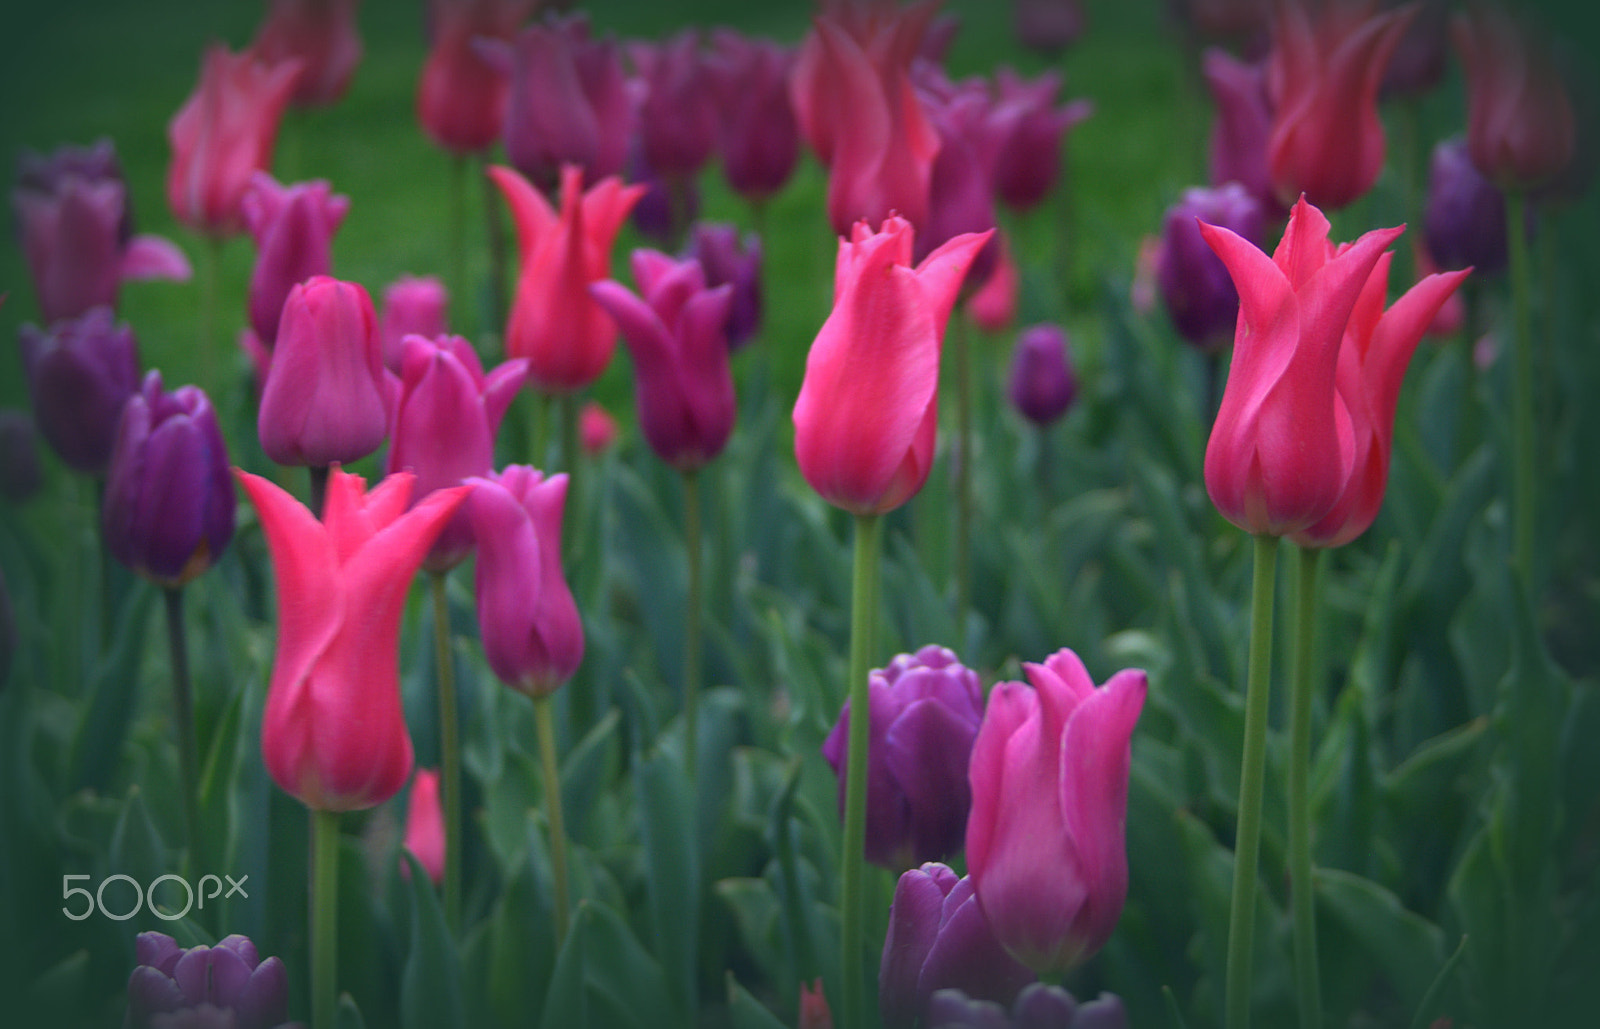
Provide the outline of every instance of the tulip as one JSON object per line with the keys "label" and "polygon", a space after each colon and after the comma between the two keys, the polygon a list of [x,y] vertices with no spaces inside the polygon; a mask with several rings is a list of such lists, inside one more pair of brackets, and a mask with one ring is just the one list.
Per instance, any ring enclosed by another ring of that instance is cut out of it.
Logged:
{"label": "tulip", "polygon": [[257,172],[251,177],[250,184],[240,203],[245,225],[256,243],[258,254],[249,287],[249,319],[259,341],[270,350],[275,344],[284,303],[292,287],[314,276],[325,276],[331,272],[331,240],[349,210],[349,198],[331,193],[331,186],[324,179],[283,187],[266,172]]}
{"label": "tulip", "polygon": [[289,988],[286,968],[277,956],[261,959],[254,944],[245,935],[229,935],[213,946],[180,947],[174,939],[160,932],[140,932],[134,941],[137,965],[128,980],[125,1025],[130,1029],[156,1029],[163,1026],[231,1027],[235,1029],[288,1029]]}
{"label": "tulip", "polygon": [[42,318],[47,323],[82,314],[94,306],[115,307],[121,281],[128,279],[188,280],[192,270],[183,252],[161,236],[133,234],[131,213],[121,167],[109,138],[88,147],[61,147],[47,157],[23,149],[19,162],[18,183],[11,198]]}
{"label": "tulip", "polygon": [[790,178],[798,159],[799,143],[798,128],[788,91],[788,79],[795,59],[792,50],[774,42],[744,37],[730,29],[718,29],[711,36],[712,54],[705,60],[716,105],[717,144],[726,180],[732,189],[752,202],[760,202],[777,192]]}
{"label": "tulip", "polygon": [[[1417,11],[1394,49],[1381,85],[1380,96],[1419,96],[1435,88],[1443,77],[1448,57],[1447,32],[1449,0],[1405,0],[1417,3]],[[1398,6],[1398,0],[1385,0],[1385,7]]]}
{"label": "tulip", "polygon": [[1525,190],[1547,182],[1568,167],[1575,149],[1575,125],[1571,102],[1556,67],[1540,40],[1523,24],[1500,7],[1483,4],[1455,17],[1451,26],[1454,43],[1465,65],[1468,85],[1468,146],[1474,165],[1502,190]]}
{"label": "tulip", "polygon": [[698,185],[692,177],[668,178],[655,172],[645,161],[641,147],[635,146],[627,171],[626,179],[645,190],[632,210],[632,224],[641,234],[663,246],[671,246],[681,239],[687,226],[699,216],[701,203]]}
{"label": "tulip", "polygon": [[800,995],[798,1029],[834,1029],[834,1020],[823,990],[822,978],[818,977],[812,984],[801,983]]}
{"label": "tulip", "polygon": [[986,332],[997,333],[1005,330],[1015,321],[1020,289],[1019,275],[1007,241],[1007,237],[997,231],[994,264],[989,274],[977,288],[971,291],[967,301],[967,311],[975,325]]}
{"label": "tulip", "polygon": [[618,423],[598,401],[590,400],[580,411],[579,419],[580,441],[583,452],[590,457],[597,457],[615,444],[619,433]]}
{"label": "tulip", "polygon": [[487,172],[505,195],[515,222],[522,265],[506,335],[506,349],[509,356],[528,358],[532,385],[545,393],[571,393],[597,379],[609,362],[616,344],[616,326],[587,290],[590,285],[608,277],[611,245],[624,219],[643,191],[639,186],[624,186],[619,179],[607,178],[582,192],[583,170],[570,164],[562,171],[559,215],[529,182],[510,168],[494,166]]}
{"label": "tulip", "polygon": [[1047,56],[1057,56],[1081,36],[1085,27],[1085,15],[1080,0],[1013,0],[1013,28],[1018,41],[1024,46]]}
{"label": "tulip", "polygon": [[[989,119],[989,97],[981,82],[956,84],[936,81],[919,94],[925,110],[939,137],[940,144],[930,172],[927,219],[918,223],[913,258],[918,260],[954,236],[969,232],[981,232],[995,229],[994,184],[995,155],[1001,150],[1003,127]],[[967,270],[968,289],[985,280],[994,268],[996,245],[984,246]]]}
{"label": "tulip", "polygon": [[708,70],[701,59],[699,33],[693,29],[682,31],[657,44],[641,43],[628,48],[635,68],[640,95],[637,126],[644,161],[656,173],[671,181],[694,174],[712,156],[717,128],[717,113]]}
{"label": "tulip", "polygon": [[929,1000],[927,1026],[931,1029],[1127,1029],[1129,1020],[1121,999],[1114,994],[1104,993],[1094,1001],[1079,1005],[1068,991],[1057,986],[1035,983],[1022,989],[1009,1011],[994,1002],[970,998],[958,989],[937,990]]}
{"label": "tulip", "polygon": [[[494,438],[505,412],[526,378],[526,361],[508,360],[486,375],[470,342],[458,336],[441,336],[435,341],[413,334],[404,340],[401,376],[402,384],[385,468],[388,473],[408,471],[416,475],[413,504],[437,490],[457,485],[469,477],[488,474],[492,471]],[[448,571],[464,558],[472,545],[470,524],[464,511],[458,513],[439,534],[422,566],[430,572]]]}
{"label": "tulip", "polygon": [[1214,187],[1237,181],[1261,204],[1264,215],[1275,218],[1285,210],[1277,197],[1267,159],[1267,142],[1272,128],[1272,108],[1267,94],[1265,66],[1258,64],[1247,64],[1216,48],[1210,48],[1203,55],[1203,73],[1217,109],[1209,144],[1209,173]]}
{"label": "tulip", "polygon": [[103,506],[103,531],[108,552],[128,567],[166,588],[179,587],[210,567],[226,547],[234,530],[235,499],[226,450],[214,411],[207,396],[192,384],[170,393],[164,391],[161,373],[154,369],[147,374],[140,390],[125,403],[111,460]]}
{"label": "tulip", "polygon": [[719,454],[730,436],[736,409],[726,333],[732,290],[730,284],[708,289],[700,264],[692,258],[681,262],[656,251],[641,248],[633,253],[632,266],[642,297],[610,279],[591,286],[591,294],[617,323],[633,357],[636,373],[636,391],[641,431],[661,459],[681,472],[697,469]]}
{"label": "tulip", "polygon": [[1369,191],[1383,167],[1385,143],[1383,128],[1376,109],[1377,92],[1391,56],[1415,11],[1414,7],[1371,16],[1368,5],[1326,8],[1315,20],[1304,5],[1284,3],[1278,9],[1267,73],[1274,114],[1266,151],[1268,164],[1278,201],[1287,205],[1303,193],[1310,202],[1327,207],[1342,208]]}
{"label": "tulip", "polygon": [[334,102],[344,94],[363,51],[357,24],[357,9],[361,0],[271,0],[269,10],[250,47],[250,52],[269,66],[295,58],[301,64],[289,102],[299,107],[325,106]]}
{"label": "tulip", "polygon": [[11,503],[20,504],[35,495],[43,483],[43,474],[39,461],[33,421],[26,412],[15,408],[0,408],[0,497]]}
{"label": "tulip", "polygon": [[747,233],[741,245],[736,227],[731,224],[698,223],[693,227],[686,256],[698,260],[710,289],[728,284],[732,291],[726,331],[729,348],[736,352],[752,339],[760,327],[762,312],[761,278],[762,250],[759,238],[753,233]]}
{"label": "tulip", "polygon": [[278,640],[262,725],[262,753],[267,770],[277,784],[314,811],[337,812],[374,807],[396,794],[410,776],[413,753],[402,710],[398,674],[398,632],[409,584],[440,530],[468,495],[466,486],[440,490],[407,511],[414,477],[404,472],[388,476],[368,494],[364,480],[334,467],[329,478],[322,521],[272,481],[241,471],[235,472],[258,513],[273,560],[278,592]]}
{"label": "tulip", "polygon": [[481,54],[475,40],[509,41],[535,4],[534,0],[429,0],[427,11],[431,44],[419,81],[416,102],[417,119],[428,136],[437,145],[457,155],[488,150],[502,135],[510,85],[508,72]]}
{"label": "tulip", "polygon": [[[1450,295],[1441,306],[1423,334],[1432,339],[1449,339],[1461,332],[1466,322],[1466,306],[1463,295],[1458,291]],[[1414,237],[1412,249],[1413,263],[1416,275],[1421,279],[1442,271],[1433,259],[1421,237]]]}
{"label": "tulip", "polygon": [[1013,357],[1009,382],[1009,398],[1020,413],[1038,426],[1046,426],[1066,413],[1076,396],[1077,382],[1070,363],[1067,333],[1060,326],[1041,323],[1024,330],[1019,335]]}
{"label": "tulip", "polygon": [[136,392],[139,380],[137,344],[132,330],[126,324],[114,324],[110,308],[96,307],[78,317],[59,320],[46,333],[29,324],[19,330],[19,344],[34,417],[42,436],[71,469],[92,474],[104,471],[112,451],[123,404]]}
{"label": "tulip", "polygon": [[294,59],[267,66],[247,51],[235,56],[222,44],[212,44],[205,50],[198,87],[168,124],[167,131],[173,154],[167,177],[167,198],[174,217],[196,231],[216,238],[237,233],[245,228],[240,202],[255,171],[268,169],[279,123],[302,66]]}
{"label": "tulip", "polygon": [[318,275],[292,288],[284,305],[277,344],[263,389],[257,427],[265,454],[279,464],[319,467],[352,462],[376,450],[387,436],[391,387],[384,370],[371,300],[363,286]]}
{"label": "tulip", "polygon": [[1282,537],[1310,527],[1327,515],[1341,496],[1353,458],[1346,424],[1342,429],[1335,408],[1335,376],[1341,340],[1354,305],[1382,251],[1401,233],[1401,228],[1374,230],[1335,254],[1327,238],[1329,223],[1319,210],[1302,199],[1293,210],[1282,240],[1271,258],[1233,231],[1201,223],[1202,235],[1228,268],[1241,298],[1233,360],[1204,458],[1208,495],[1224,517],[1247,533]]}
{"label": "tulip", "polygon": [[971,878],[959,878],[943,863],[930,862],[903,872],[898,879],[891,907],[879,974],[879,1008],[885,1029],[909,1029],[920,1022],[927,1025],[930,998],[941,989],[959,989],[964,995],[1008,1005],[1035,977],[1033,972],[1010,956],[995,937],[975,897]]}
{"label": "tulip", "polygon": [[1038,206],[1053,189],[1060,175],[1062,141],[1067,132],[1093,114],[1093,103],[1081,99],[1056,107],[1054,98],[1062,82],[1059,75],[1049,71],[1030,83],[1003,66],[996,73],[996,97],[990,117],[1000,128],[1000,141],[995,152],[994,184],[997,198],[1018,211]]}
{"label": "tulip", "polygon": [[1494,273],[1506,268],[1508,254],[1506,203],[1504,194],[1479,172],[1473,163],[1465,139],[1458,137],[1437,143],[1431,156],[1427,200],[1424,215],[1424,233],[1429,254],[1443,268],[1475,267],[1480,273]]}
{"label": "tulip", "polygon": [[798,464],[807,481],[826,500],[855,514],[881,514],[900,506],[922,488],[932,465],[937,424],[938,369],[944,329],[969,264],[991,233],[958,235],[912,268],[913,229],[905,219],[892,215],[875,234],[865,222],[856,224],[851,240],[840,239],[836,271],[834,306],[808,354],[805,374],[793,414]]}
{"label": "tulip", "polygon": [[445,334],[448,303],[448,291],[437,277],[403,275],[384,289],[380,325],[384,366],[396,374],[400,372],[403,342],[407,335],[415,334],[431,339]]}
{"label": "tulip", "polygon": [[979,902],[997,939],[1014,957],[1037,972],[1063,971],[1088,958],[1107,941],[1120,915],[1128,882],[1124,836],[1131,735],[1147,694],[1145,672],[1125,669],[1097,689],[1076,653],[1063,648],[1042,664],[1024,665],[1032,686],[1007,681],[994,687],[974,746],[969,772],[973,801],[966,837],[969,872]]}
{"label": "tulip", "polygon": [[1240,183],[1231,182],[1217,189],[1191,188],[1167,211],[1157,264],[1157,281],[1165,307],[1179,335],[1203,351],[1216,351],[1232,340],[1239,307],[1238,293],[1225,265],[1206,243],[1200,232],[1198,221],[1224,226],[1258,244],[1264,229],[1262,208]]}
{"label": "tulip", "polygon": [[[445,834],[439,795],[439,769],[418,768],[413,779],[406,812],[403,845],[416,859],[436,886],[443,880],[445,868]],[[410,879],[410,864],[402,862],[400,867],[404,877]]]}
{"label": "tulip", "polygon": [[[931,644],[912,654],[899,654],[886,668],[872,670],[868,685],[869,728],[865,857],[871,862],[896,871],[952,855],[961,845],[971,798],[964,774],[982,713],[983,693],[977,674],[960,664],[953,651]],[[821,751],[839,779],[839,810],[844,811],[846,780],[843,770],[850,720],[848,700]]]}

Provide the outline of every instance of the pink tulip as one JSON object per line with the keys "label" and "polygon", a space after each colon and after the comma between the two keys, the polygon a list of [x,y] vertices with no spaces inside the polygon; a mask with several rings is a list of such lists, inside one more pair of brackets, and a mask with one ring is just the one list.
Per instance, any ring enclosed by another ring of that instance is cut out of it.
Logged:
{"label": "pink tulip", "polygon": [[1032,686],[1006,681],[993,687],[968,769],[974,799],[965,842],[969,872],[978,901],[994,935],[1012,956],[1037,972],[1064,971],[1088,958],[1106,942],[1120,917],[1128,883],[1124,833],[1132,732],[1145,700],[1147,684],[1143,670],[1123,669],[1098,689],[1075,653],[1063,648],[1042,664],[1024,665]]}
{"label": "pink tulip", "polygon": [[380,336],[385,367],[396,373],[400,372],[403,342],[407,335],[416,334],[431,339],[445,334],[449,294],[437,277],[402,275],[384,289],[380,321]]}
{"label": "pink tulip", "polygon": [[[419,768],[415,772],[407,805],[404,832],[403,845],[417,860],[434,884],[438,885],[444,877],[446,854],[446,843],[439,791],[439,769]],[[410,878],[410,863],[401,862],[402,877]]]}
{"label": "pink tulip", "polygon": [[528,358],[532,385],[545,393],[568,393],[584,387],[604,372],[616,345],[616,328],[610,317],[588,293],[589,285],[609,277],[610,249],[624,219],[643,192],[643,186],[624,186],[618,178],[607,178],[582,192],[583,169],[571,164],[562,169],[559,215],[527,180],[510,168],[495,165],[487,172],[508,200],[516,227],[522,267],[506,333],[506,349],[509,356]]}
{"label": "pink tulip", "polygon": [[590,400],[580,411],[579,422],[579,431],[581,447],[584,453],[591,457],[597,457],[615,444],[619,434],[619,427],[615,418],[597,401]]}
{"label": "pink tulip", "polygon": [[314,276],[327,275],[331,272],[331,242],[349,208],[349,198],[332,194],[328,181],[320,180],[283,187],[265,171],[254,174],[240,204],[245,223],[256,244],[259,255],[249,283],[249,319],[259,341],[269,349],[275,344],[283,305],[292,287]]}
{"label": "pink tulip", "polygon": [[1202,235],[1227,267],[1241,298],[1233,360],[1205,457],[1205,478],[1209,495],[1224,517],[1249,533],[1286,536],[1315,525],[1335,507],[1350,476],[1354,454],[1349,421],[1335,409],[1335,382],[1341,342],[1353,308],[1383,250],[1402,232],[1401,228],[1374,230],[1336,252],[1328,240],[1329,223],[1318,209],[1302,199],[1293,210],[1283,237],[1272,258],[1231,230],[1201,223]]}
{"label": "pink tulip", "polygon": [[247,51],[236,55],[217,42],[205,50],[198,87],[168,124],[167,132],[173,155],[167,178],[167,200],[175,218],[196,231],[213,236],[234,235],[245,228],[240,202],[255,171],[268,169],[280,119],[294,87],[301,65],[298,59],[267,65]]}
{"label": "pink tulip", "polygon": [[931,467],[935,445],[939,362],[944,330],[968,266],[992,233],[958,235],[912,268],[913,229],[905,219],[892,215],[875,234],[864,221],[856,225],[851,240],[840,239],[836,270],[834,306],[809,352],[804,379],[793,413],[797,459],[804,477],[824,499],[855,514],[884,513],[901,505],[922,488]]}
{"label": "pink tulip", "polygon": [[1477,170],[1505,191],[1522,190],[1543,184],[1567,169],[1575,151],[1575,121],[1568,93],[1547,50],[1525,25],[1498,6],[1480,4],[1465,14],[1457,15],[1452,25],[1453,39],[1466,67],[1468,87],[1468,147]]}
{"label": "pink tulip", "polygon": [[996,333],[1004,331],[1015,321],[1020,291],[1020,277],[1010,250],[1007,237],[997,231],[994,265],[988,276],[970,295],[967,301],[967,311],[977,326],[987,332]]}
{"label": "pink tulip", "polygon": [[325,106],[339,99],[345,92],[364,51],[357,24],[357,10],[361,0],[271,0],[269,10],[249,49],[257,58],[270,65],[297,58],[301,65],[289,102],[299,107]]}
{"label": "pink tulip", "polygon": [[402,710],[398,674],[398,628],[410,582],[437,533],[467,496],[466,487],[440,491],[407,512],[413,476],[391,475],[367,494],[364,480],[335,468],[329,477],[323,521],[271,481],[236,469],[241,485],[257,509],[274,563],[278,597],[278,640],[262,727],[262,752],[268,772],[279,786],[314,810],[345,811],[372,807],[388,799],[404,785],[411,771],[413,753]]}
{"label": "pink tulip", "polygon": [[484,57],[473,41],[479,39],[509,41],[535,5],[534,0],[429,0],[428,11],[431,44],[419,81],[416,102],[417,119],[428,136],[437,145],[455,154],[480,152],[492,147],[502,134],[510,87],[509,73]]}

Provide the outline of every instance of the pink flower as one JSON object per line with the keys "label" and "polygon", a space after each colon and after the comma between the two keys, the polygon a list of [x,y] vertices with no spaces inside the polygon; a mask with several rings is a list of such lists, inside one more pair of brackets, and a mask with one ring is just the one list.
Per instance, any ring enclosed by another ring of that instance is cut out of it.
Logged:
{"label": "pink flower", "polygon": [[1479,4],[1468,13],[1458,14],[1452,24],[1453,40],[1466,68],[1468,87],[1468,146],[1473,162],[1480,172],[1503,190],[1522,190],[1545,183],[1567,169],[1575,151],[1575,126],[1571,102],[1556,66],[1547,51],[1525,25],[1498,6]]}
{"label": "pink flower", "polygon": [[266,172],[255,172],[240,205],[245,222],[259,253],[249,284],[249,319],[259,341],[270,350],[276,340],[283,305],[292,287],[314,276],[327,275],[331,272],[331,242],[349,209],[349,198],[334,194],[325,179],[283,187]]}
{"label": "pink flower", "polygon": [[987,332],[996,333],[1003,331],[1015,321],[1020,291],[1020,276],[1010,252],[1008,238],[997,230],[994,265],[990,273],[977,288],[972,291],[967,301],[967,311],[977,326]]}
{"label": "pink flower", "polygon": [[[439,769],[418,768],[414,775],[406,810],[403,846],[414,856],[436,886],[444,877],[446,855],[446,843],[439,792]],[[400,867],[403,877],[410,879],[410,864],[402,862]]]}
{"label": "pink flower", "polygon": [[357,9],[361,0],[271,0],[269,9],[249,50],[264,62],[270,65],[297,58],[301,66],[289,101],[300,108],[332,104],[343,95],[364,51],[357,24]]}
{"label": "pink flower", "polygon": [[489,149],[501,136],[510,88],[508,72],[480,53],[474,39],[509,41],[535,5],[533,0],[429,0],[428,9],[431,44],[418,84],[415,112],[424,131],[435,144],[458,155]]}
{"label": "pink flower", "polygon": [[616,443],[619,432],[619,428],[616,420],[598,401],[591,400],[580,410],[579,427],[581,446],[585,454],[591,457],[597,457]]}
{"label": "pink flower", "polygon": [[380,336],[385,367],[398,374],[400,370],[403,340],[407,335],[416,334],[431,339],[445,334],[448,305],[448,292],[440,280],[432,276],[402,275],[384,289],[380,321]]}

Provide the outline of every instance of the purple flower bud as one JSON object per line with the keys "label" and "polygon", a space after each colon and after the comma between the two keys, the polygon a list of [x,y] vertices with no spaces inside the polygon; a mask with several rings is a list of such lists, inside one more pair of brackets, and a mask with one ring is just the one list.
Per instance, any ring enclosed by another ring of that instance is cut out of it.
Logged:
{"label": "purple flower bud", "polygon": [[761,276],[762,250],[759,238],[753,233],[747,233],[741,247],[737,227],[728,223],[695,223],[685,257],[696,259],[705,273],[707,288],[714,289],[725,284],[730,285],[732,292],[727,328],[728,345],[735,353],[751,340],[760,327],[762,312]]}
{"label": "purple flower bud", "polygon": [[1022,989],[1008,1010],[993,1001],[972,998],[959,989],[949,988],[936,991],[930,999],[925,1024],[929,1029],[1127,1029],[1127,1016],[1120,998],[1113,994],[1103,994],[1095,1001],[1081,1005],[1062,987],[1033,982]]}
{"label": "purple flower bud", "polygon": [[1431,158],[1428,197],[1424,215],[1424,234],[1428,250],[1438,267],[1448,269],[1472,267],[1482,275],[1503,270],[1507,263],[1506,210],[1504,193],[1478,171],[1471,158],[1465,137],[1455,137],[1436,144]]}
{"label": "purple flower bud", "polygon": [[184,584],[211,566],[232,538],[236,503],[229,461],[214,411],[204,392],[190,384],[170,393],[164,392],[160,371],[148,372],[141,390],[125,403],[109,470],[102,516],[105,543],[112,556],[142,575],[168,588]]}
{"label": "purple flower bud", "polygon": [[1219,48],[1209,48],[1203,56],[1203,72],[1217,110],[1210,138],[1209,170],[1211,183],[1216,186],[1238,181],[1262,206],[1264,213],[1278,216],[1287,213],[1277,198],[1267,157],[1267,144],[1272,124],[1272,111],[1268,96],[1264,63],[1243,63]]}
{"label": "purple flower bud", "polygon": [[74,318],[56,321],[47,332],[26,324],[19,332],[21,354],[36,423],[42,435],[67,465],[86,474],[103,472],[109,460],[123,403],[138,389],[138,347],[132,330],[125,324],[114,324],[111,309],[102,305]]}
{"label": "purple flower bud", "polygon": [[448,292],[437,277],[402,275],[385,289],[380,320],[380,333],[385,367],[396,374],[400,373],[404,337],[415,333],[431,340],[446,333],[448,302]]}
{"label": "purple flower bud", "polygon": [[327,275],[331,270],[331,240],[349,209],[349,198],[332,194],[328,181],[320,180],[283,186],[265,172],[255,172],[240,205],[245,223],[257,246],[258,254],[249,287],[249,320],[261,343],[270,349],[275,345],[284,302],[292,287],[316,275]]}
{"label": "purple flower bud", "polygon": [[[1129,1021],[1123,1002],[1116,994],[1102,993],[1096,1000],[1080,1005],[1071,1024],[1071,1029],[1128,1029]],[[1023,1029],[1023,1023],[1018,1021],[1018,1029]]]}
{"label": "purple flower bud", "polygon": [[1016,35],[1023,46],[1046,55],[1057,55],[1081,36],[1086,22],[1081,0],[1013,0],[1013,22]]}
{"label": "purple flower bud", "polygon": [[1225,226],[1251,242],[1259,242],[1264,230],[1262,210],[1256,199],[1235,181],[1216,188],[1195,187],[1187,190],[1166,214],[1156,271],[1160,293],[1177,332],[1187,341],[1207,352],[1223,347],[1234,339],[1239,303],[1237,290],[1225,265],[1201,236],[1197,220]]}
{"label": "purple flower bud", "polygon": [[26,412],[13,408],[0,409],[0,498],[13,503],[22,503],[38,491],[44,480],[38,456],[33,422]]}
{"label": "purple flower bud", "polygon": [[700,193],[694,178],[690,176],[668,177],[657,174],[644,159],[642,149],[636,147],[630,163],[627,177],[630,182],[645,187],[645,191],[633,208],[631,214],[633,225],[643,235],[665,247],[681,239],[687,226],[698,216],[700,208]]}
{"label": "purple flower bud", "polygon": [[1077,384],[1070,362],[1068,338],[1064,329],[1054,324],[1040,324],[1025,329],[1019,335],[1013,357],[1009,382],[1010,399],[1019,412],[1037,425],[1046,426],[1065,414],[1075,399]]}
{"label": "purple flower bud", "polygon": [[799,151],[798,127],[788,93],[788,78],[794,59],[793,50],[771,41],[747,38],[730,29],[716,29],[712,34],[712,54],[705,59],[715,100],[718,143],[724,175],[730,187],[750,201],[760,201],[777,192],[788,180],[797,163]]}
{"label": "purple flower bud", "polygon": [[[912,654],[901,654],[869,676],[869,728],[865,859],[891,870],[901,870],[954,853],[961,846],[972,797],[966,770],[983,709],[983,691],[977,674],[960,664],[953,651],[931,644]],[[839,807],[844,810],[846,779],[844,771],[851,705],[846,701],[840,718],[822,745],[822,753],[839,778]]]}
{"label": "purple flower bud", "polygon": [[[1413,96],[1423,94],[1438,85],[1446,68],[1449,46],[1447,29],[1450,5],[1444,0],[1421,0],[1417,12],[1402,35],[1391,56],[1380,89],[1380,96],[1408,95]],[[1399,5],[1397,0],[1387,0],[1381,7],[1391,8]]]}
{"label": "purple flower bud", "polygon": [[645,162],[658,174],[670,179],[693,175],[708,161],[715,143],[717,117],[712,84],[700,53],[699,31],[686,29],[659,43],[634,43],[627,49],[638,74],[636,81],[639,92],[638,134]]}
{"label": "purple flower bud", "polygon": [[[930,171],[928,214],[915,233],[913,260],[919,263],[930,253],[959,234],[989,230],[996,227],[994,169],[994,155],[1003,151],[1005,127],[989,119],[990,105],[986,88],[979,82],[956,84],[928,81],[930,72],[923,70],[924,87],[920,92],[924,108],[941,141]],[[984,282],[993,270],[999,246],[992,238],[969,265],[965,278],[968,289]]]}
{"label": "purple flower bud", "polygon": [[990,117],[997,127],[999,141],[995,159],[994,184],[997,197],[1015,210],[1027,210],[1044,201],[1059,179],[1064,134],[1093,114],[1093,103],[1082,98],[1057,107],[1055,97],[1061,86],[1061,76],[1050,71],[1029,82],[1003,66],[996,73],[996,99]]}
{"label": "purple flower bud", "polygon": [[140,934],[136,942],[137,966],[129,977],[126,1025],[131,1029],[158,1029],[162,1027],[230,1027],[234,1029],[271,1029],[284,1026],[288,1007],[287,972],[278,957],[260,960],[253,944],[243,936],[231,935],[212,947],[200,946],[184,951],[166,934],[148,932]]}

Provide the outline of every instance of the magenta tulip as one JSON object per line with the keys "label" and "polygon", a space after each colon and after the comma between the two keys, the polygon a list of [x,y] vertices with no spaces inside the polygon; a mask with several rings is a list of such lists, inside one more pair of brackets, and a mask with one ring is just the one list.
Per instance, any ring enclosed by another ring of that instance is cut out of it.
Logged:
{"label": "magenta tulip", "polygon": [[437,145],[455,154],[475,153],[489,149],[502,135],[510,87],[509,71],[481,54],[475,39],[509,42],[537,0],[429,0],[427,10],[431,44],[419,81],[415,105],[418,121],[429,138]]}
{"label": "magenta tulip", "polygon": [[1546,183],[1567,168],[1575,152],[1575,124],[1571,101],[1558,70],[1542,41],[1521,21],[1500,7],[1485,3],[1457,16],[1452,24],[1453,39],[1466,67],[1468,88],[1468,146],[1475,166],[1502,190],[1522,190]]}
{"label": "magenta tulip", "polygon": [[789,179],[797,163],[799,150],[798,128],[788,90],[788,79],[794,60],[793,50],[773,42],[745,37],[727,28],[711,33],[712,53],[705,59],[716,105],[717,144],[725,177],[731,189],[756,203],[776,193]]}
{"label": "magenta tulip", "polygon": [[250,53],[271,66],[294,58],[301,64],[289,102],[298,107],[327,106],[343,96],[364,51],[357,23],[358,0],[271,0],[268,12],[250,46]]}
{"label": "magenta tulip", "polygon": [[97,306],[80,316],[57,321],[45,332],[28,323],[19,330],[19,348],[35,421],[41,434],[66,464],[78,472],[97,473],[104,471],[111,455],[123,405],[139,388],[138,349],[134,334],[126,324],[115,324],[110,308]]}
{"label": "magenta tulip", "polygon": [[[440,771],[435,768],[418,768],[415,773],[407,802],[403,841],[403,847],[414,856],[433,882],[437,885],[443,880],[446,858],[446,842],[440,798]],[[410,864],[402,861],[400,868],[403,877],[410,879]]]}
{"label": "magenta tulip", "polygon": [[283,306],[292,287],[314,276],[327,275],[331,272],[331,242],[349,209],[349,198],[332,194],[330,183],[320,180],[283,186],[265,172],[256,172],[240,203],[244,222],[257,247],[257,261],[249,282],[249,320],[258,340],[269,350],[275,345]]}
{"label": "magenta tulip", "polygon": [[449,293],[437,277],[402,275],[383,290],[380,318],[380,336],[385,367],[396,374],[400,372],[404,337],[414,334],[433,339],[446,333]]}

